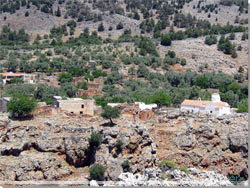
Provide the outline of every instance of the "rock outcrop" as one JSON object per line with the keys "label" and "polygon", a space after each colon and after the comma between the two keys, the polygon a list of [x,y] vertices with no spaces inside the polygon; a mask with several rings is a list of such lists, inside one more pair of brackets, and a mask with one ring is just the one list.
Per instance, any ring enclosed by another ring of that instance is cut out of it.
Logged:
{"label": "rock outcrop", "polygon": [[[79,168],[83,168],[91,165],[95,163],[99,163],[107,167],[106,172],[106,179],[117,181],[119,174],[123,173],[122,163],[128,159],[130,162],[130,168],[133,173],[143,172],[146,168],[155,166],[156,162],[156,148],[151,138],[147,129],[142,127],[136,127],[131,125],[110,127],[76,126],[78,125],[61,124],[56,121],[44,121],[43,125],[16,125],[17,122],[11,122],[7,119],[1,121],[3,126],[0,132],[0,161],[1,167],[0,180],[24,181],[29,180],[63,180],[68,177]],[[92,132],[98,133],[102,135],[102,144],[93,152],[89,145],[89,139]],[[117,145],[118,141],[122,143],[119,149]],[[6,162],[10,160],[12,162]]]}
{"label": "rock outcrop", "polygon": [[[151,134],[156,134],[154,141],[159,145],[158,150],[158,157],[160,160],[164,159],[175,162],[178,164],[187,166],[212,170],[217,169],[219,173],[222,173],[226,176],[238,176],[248,178],[247,168],[248,146],[248,121],[247,114],[234,114],[221,117],[217,117],[201,115],[197,115],[189,113],[180,113],[179,117],[177,108],[175,112],[173,109],[168,111],[166,116],[160,116],[162,124],[156,125],[154,129],[151,129]],[[164,150],[168,152],[161,152]]]}
{"label": "rock outcrop", "polygon": [[[138,182],[130,185],[139,185],[139,181],[147,181],[147,185],[171,185],[175,186],[182,185],[190,185],[194,186],[205,185],[229,185],[224,177],[239,176],[245,179],[248,178],[247,165],[248,147],[247,136],[247,114],[234,114],[230,116],[216,118],[182,113],[173,109],[162,119],[161,123],[156,119],[144,122],[139,125],[134,125],[126,119],[121,118],[116,121],[117,125],[113,127],[100,126],[104,123],[102,118],[81,119],[57,117],[29,120],[21,122],[9,120],[6,116],[1,115],[0,120],[0,181],[17,181],[40,180],[50,181],[65,180],[84,181],[89,180],[88,167],[96,163],[100,164],[106,167],[105,180],[117,181],[121,184],[129,182],[126,178],[132,178],[131,182]],[[173,171],[163,177],[173,177],[170,179],[160,180],[162,177],[162,172],[155,167],[162,159],[175,162],[179,166],[187,166],[190,170],[190,175],[186,176],[182,171]],[[98,133],[102,135],[102,143],[93,151],[89,144],[90,135],[94,132]],[[123,163],[129,161],[129,174],[124,174]],[[205,178],[202,183],[198,181],[199,177]],[[216,175],[208,171],[217,170]],[[224,176],[218,176],[216,180],[217,173]],[[197,173],[197,169],[203,170]],[[215,179],[209,182],[209,178]],[[89,184],[94,185],[95,181]],[[157,180],[156,184],[153,183]]]}

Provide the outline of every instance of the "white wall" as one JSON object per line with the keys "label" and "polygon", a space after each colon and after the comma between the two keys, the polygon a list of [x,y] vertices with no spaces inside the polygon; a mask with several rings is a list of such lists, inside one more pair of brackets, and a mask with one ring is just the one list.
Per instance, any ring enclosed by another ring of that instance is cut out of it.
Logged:
{"label": "white wall", "polygon": [[150,110],[154,108],[157,108],[157,104],[148,104],[148,105],[142,102],[135,102],[135,104],[139,104],[139,106],[140,110],[144,110],[149,109]]}
{"label": "white wall", "polygon": [[108,103],[107,106],[114,107],[121,105],[121,103]]}
{"label": "white wall", "polygon": [[221,108],[219,112],[219,116],[226,114],[231,114],[231,110],[230,107],[225,107]]}
{"label": "white wall", "polygon": [[181,105],[181,110],[186,111],[188,111],[194,113],[206,113],[205,108],[199,107],[195,107],[191,106]]}
{"label": "white wall", "polygon": [[[218,109],[216,108],[211,104],[209,105],[207,105],[206,108],[190,106],[185,105],[181,105],[181,110],[184,111],[188,111],[194,113],[211,114],[215,115],[216,116],[220,116],[226,114],[231,114],[231,112],[230,107],[223,107]],[[212,110],[212,114],[211,112]]]}

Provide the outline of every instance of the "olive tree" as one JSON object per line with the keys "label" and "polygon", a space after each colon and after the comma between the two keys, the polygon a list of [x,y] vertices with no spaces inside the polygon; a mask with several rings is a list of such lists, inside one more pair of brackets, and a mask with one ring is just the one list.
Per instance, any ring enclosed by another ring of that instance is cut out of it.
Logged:
{"label": "olive tree", "polygon": [[8,101],[7,107],[7,111],[11,113],[12,117],[17,118],[23,118],[29,116],[32,111],[36,108],[37,104],[36,100],[32,97],[30,97],[26,95],[20,94],[16,94],[18,95],[13,96],[9,102]]}
{"label": "olive tree", "polygon": [[110,120],[110,124],[113,125],[114,125],[113,120],[112,122],[112,118],[118,118],[120,116],[120,112],[119,108],[115,107],[106,106],[105,108],[104,106],[104,110],[101,115],[103,118],[108,119]]}

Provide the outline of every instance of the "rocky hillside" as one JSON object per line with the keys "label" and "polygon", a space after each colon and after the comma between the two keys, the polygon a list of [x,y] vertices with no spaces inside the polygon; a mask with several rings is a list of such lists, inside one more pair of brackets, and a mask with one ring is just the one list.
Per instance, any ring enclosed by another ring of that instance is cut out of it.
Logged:
{"label": "rocky hillside", "polygon": [[[115,127],[93,127],[90,122],[81,122],[81,125],[77,125],[76,121],[71,125],[66,123],[62,124],[63,121],[49,121],[45,119],[38,124],[34,124],[36,121],[31,121],[21,122],[26,125],[16,125],[17,122],[9,122],[9,120],[3,120],[1,124],[0,161],[1,167],[1,172],[0,181],[7,181],[48,180],[46,181],[58,180],[69,180],[77,178],[78,173],[80,180],[84,179],[84,176],[89,175],[84,173],[84,168],[96,163],[101,164],[107,167],[106,173],[106,178],[110,180],[117,180],[117,178],[123,171],[121,164],[128,159],[131,164],[131,172],[135,173],[142,172],[147,168],[156,166],[156,147],[153,143],[148,131],[141,127],[134,127],[128,124]],[[95,151],[90,147],[88,139],[91,135],[91,131],[103,135],[102,143],[99,148]],[[118,149],[117,144],[118,140],[123,143]]]}
{"label": "rocky hillside", "polygon": [[166,159],[170,161],[175,161],[178,165],[192,166],[209,170],[215,170],[227,176],[234,175],[240,175],[246,178],[248,177],[247,169],[248,145],[247,139],[248,137],[248,119],[247,114],[235,114],[228,116],[216,118],[212,117],[199,116],[188,114],[181,114],[177,111],[168,111],[168,117],[160,117],[161,123],[152,125],[154,128],[149,128],[155,142],[158,146],[158,150],[157,157],[161,160]]}
{"label": "rocky hillside", "polygon": [[[140,34],[141,28],[140,24],[147,19],[152,18],[156,21],[163,19],[167,19],[165,24],[173,23],[171,17],[173,17],[175,11],[179,11],[180,13],[189,14],[202,20],[206,20],[213,24],[217,24],[218,23],[224,25],[228,22],[231,24],[246,24],[247,14],[246,0],[240,0],[245,3],[232,3],[228,4],[220,3],[224,0],[214,0],[210,1],[194,0],[180,1],[182,0],[169,1],[170,5],[166,6],[164,1],[144,0],[135,0],[129,1],[125,0],[115,1],[91,0],[79,0],[75,1],[71,0],[45,0],[47,1],[33,0],[30,1],[26,0],[1,0],[0,13],[0,26],[6,25],[10,25],[12,29],[18,30],[22,28],[35,36],[38,34],[48,34],[50,30],[54,26],[62,25],[73,19],[78,22],[77,27],[77,33],[83,30],[87,24],[91,31],[97,29],[99,23],[103,21],[106,31],[102,34],[107,37],[109,33],[114,37],[120,34],[120,31],[112,32],[107,30],[109,26],[115,27],[118,22],[124,23],[126,28],[131,28],[134,34]],[[227,16],[230,11],[230,17]],[[235,20],[239,20],[236,23]]]}
{"label": "rocky hillside", "polygon": [[[160,115],[155,116],[156,119],[140,122],[140,125],[133,125],[131,121],[124,116],[116,120],[117,125],[113,127],[104,127],[102,118],[94,118],[82,119],[58,116],[56,117],[38,117],[32,120],[28,120],[20,122],[10,120],[5,116],[1,116],[0,156],[1,172],[0,180],[5,181],[15,181],[44,180],[49,181],[62,180],[88,182],[88,168],[95,163],[100,164],[106,167],[105,180],[127,182],[126,178],[131,182],[131,178],[137,181],[144,181],[145,176],[151,168],[151,173],[158,174],[153,177],[146,177],[151,181],[157,181],[162,178],[166,180],[162,185],[185,185],[184,181],[192,182],[200,176],[204,178],[204,183],[213,176],[216,180],[210,185],[215,185],[217,181],[222,185],[229,185],[230,183],[226,177],[240,177],[245,179],[248,177],[247,168],[247,155],[248,151],[247,134],[247,116],[242,114],[229,116],[224,118],[198,117],[190,115],[180,114],[176,111],[169,111],[168,117]],[[90,145],[89,139],[93,132],[100,134],[103,138],[100,146],[95,151]],[[170,161],[179,167],[166,171],[155,168],[164,160]],[[125,171],[123,164],[125,161],[129,161],[129,168]],[[212,170],[222,175],[222,176],[207,172]],[[131,174],[126,175],[122,173],[128,170]],[[202,185],[197,182],[191,185]],[[132,174],[140,174],[137,178]],[[203,168],[203,172],[198,170]]]}
{"label": "rocky hillside", "polygon": [[[137,101],[147,104],[157,104],[160,109],[152,119],[135,124],[127,114],[114,114],[120,118],[114,120],[116,125],[111,128],[99,114],[91,118],[62,114],[44,116],[35,114],[33,119],[27,119],[33,110],[19,113],[19,104],[8,110],[14,119],[0,112],[0,181],[70,181],[82,184],[98,185],[93,179],[105,179],[105,185],[191,185],[225,185],[238,184],[233,179],[244,181],[248,178],[248,134],[247,119],[248,101],[248,19],[247,0],[33,0],[0,0],[0,72],[10,72],[17,73],[13,79],[0,78],[0,96],[26,100],[34,104],[41,101],[44,106],[53,104],[53,96],[59,96],[63,98],[86,98],[95,100],[98,110],[113,114],[113,109],[104,108],[110,103],[133,103]],[[227,102],[234,112],[231,116],[215,117],[179,113],[179,106],[186,99],[210,100],[213,92],[219,93],[223,102]],[[32,81],[18,78],[19,73],[32,77]],[[98,178],[91,177],[91,169],[94,175],[100,173]]]}

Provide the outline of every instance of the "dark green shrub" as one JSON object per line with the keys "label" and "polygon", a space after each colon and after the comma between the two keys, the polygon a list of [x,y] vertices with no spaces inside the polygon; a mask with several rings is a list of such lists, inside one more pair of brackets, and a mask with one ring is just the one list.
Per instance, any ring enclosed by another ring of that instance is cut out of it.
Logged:
{"label": "dark green shrub", "polygon": [[186,65],[186,59],[181,59],[181,65],[184,66]]}
{"label": "dark green shrub", "polygon": [[170,36],[168,35],[163,35],[161,38],[161,45],[166,46],[170,46],[172,42]]}
{"label": "dark green shrub", "polygon": [[102,135],[95,132],[93,132],[90,137],[89,139],[89,143],[90,147],[95,147],[95,148],[99,147],[102,142]]}
{"label": "dark green shrub", "polygon": [[58,78],[58,81],[61,83],[72,82],[73,79],[71,74],[67,73],[61,73]]}
{"label": "dark green shrub", "polygon": [[245,99],[241,101],[238,105],[237,113],[243,113],[243,112],[247,113],[248,111],[248,101],[249,100]]}
{"label": "dark green shrub", "polygon": [[92,180],[103,181],[105,177],[105,173],[106,169],[104,166],[98,164],[94,164],[94,165],[90,167],[89,172],[89,174]]}
{"label": "dark green shrub", "polygon": [[103,23],[100,23],[98,27],[98,31],[101,32],[103,32],[105,29]]}
{"label": "dark green shrub", "polygon": [[118,151],[122,151],[122,148],[124,144],[121,140],[118,140],[116,144],[116,147]]}
{"label": "dark green shrub", "polygon": [[25,13],[25,17],[28,17],[29,15],[29,11],[26,11]]}
{"label": "dark green shrub", "polygon": [[242,73],[243,71],[244,73],[244,68],[241,66],[240,65],[238,72]]}
{"label": "dark green shrub", "polygon": [[124,28],[122,27],[124,27],[122,22],[119,22],[117,26],[117,30],[120,30]]}
{"label": "dark green shrub", "polygon": [[176,57],[176,53],[173,51],[169,50],[168,52],[168,56],[171,58],[175,58]]}
{"label": "dark green shrub", "polygon": [[35,99],[31,97],[22,94],[18,94],[14,96],[13,96],[9,102],[8,101],[7,107],[7,111],[11,113],[12,117],[17,118],[23,118],[29,116],[32,111],[34,110],[37,105],[37,103]]}
{"label": "dark green shrub", "polygon": [[171,99],[166,93],[162,92],[158,92],[156,93],[151,97],[151,101],[152,103],[156,103],[157,105],[161,107],[164,106],[170,106],[171,102]]}
{"label": "dark green shrub", "polygon": [[131,165],[129,161],[127,160],[125,160],[121,165],[123,169],[123,172],[129,172],[130,171],[130,167]]}
{"label": "dark green shrub", "polygon": [[205,39],[205,44],[210,45],[218,43],[217,42],[217,37],[213,35],[209,35],[211,36],[207,36]]}

